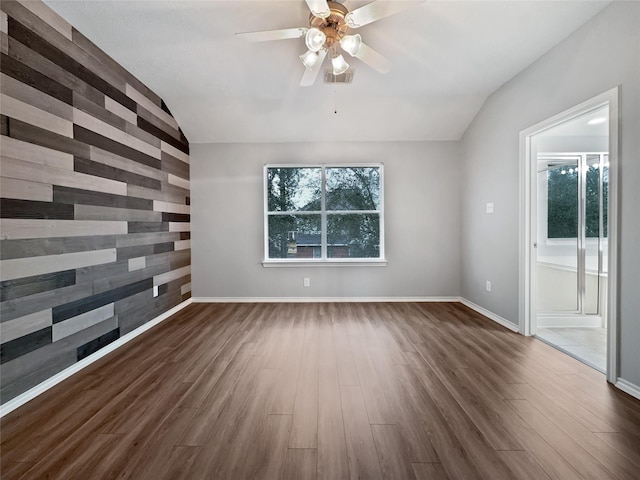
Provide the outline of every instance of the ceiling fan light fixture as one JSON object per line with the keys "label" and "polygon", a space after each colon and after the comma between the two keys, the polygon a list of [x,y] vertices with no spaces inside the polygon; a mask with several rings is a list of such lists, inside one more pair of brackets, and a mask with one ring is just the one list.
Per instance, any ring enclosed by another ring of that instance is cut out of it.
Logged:
{"label": "ceiling fan light fixture", "polygon": [[302,62],[307,69],[311,70],[313,67],[317,62],[319,58],[318,52],[314,52],[310,50],[308,50],[308,51],[301,55],[299,57]]}
{"label": "ceiling fan light fixture", "polygon": [[333,68],[333,75],[339,75],[345,72],[349,67],[349,65],[341,54],[339,54],[331,59]]}
{"label": "ceiling fan light fixture", "polygon": [[362,44],[361,34],[356,34],[354,35],[345,35],[340,41],[340,45],[344,51],[348,53],[352,56],[354,56],[360,51]]}
{"label": "ceiling fan light fixture", "polygon": [[324,45],[326,41],[326,35],[319,29],[314,27],[309,29],[305,35],[305,42],[308,49],[312,52],[318,52]]}
{"label": "ceiling fan light fixture", "polygon": [[307,3],[310,9],[312,14],[316,17],[321,18],[327,18],[331,14],[330,9],[326,1],[322,0],[307,0]]}

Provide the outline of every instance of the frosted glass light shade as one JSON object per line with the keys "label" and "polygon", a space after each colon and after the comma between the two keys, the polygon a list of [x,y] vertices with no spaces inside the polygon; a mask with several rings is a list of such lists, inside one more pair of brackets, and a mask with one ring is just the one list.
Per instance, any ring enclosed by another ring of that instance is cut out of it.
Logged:
{"label": "frosted glass light shade", "polygon": [[354,35],[346,35],[340,40],[340,44],[343,50],[350,54],[351,56],[355,56],[359,51],[361,47],[362,43],[361,36],[359,33]]}
{"label": "frosted glass light shade", "polygon": [[310,51],[315,52],[319,51],[324,45],[326,40],[326,35],[319,29],[314,27],[308,30],[305,36],[305,42],[307,47]]}
{"label": "frosted glass light shade", "polygon": [[322,0],[307,0],[306,4],[307,3],[313,15],[320,18],[326,18],[331,14],[330,10],[326,1]]}
{"label": "frosted glass light shade", "polygon": [[301,55],[299,57],[304,65],[307,69],[311,70],[313,67],[317,62],[319,58],[318,52],[314,52],[310,50],[308,50],[308,51]]}
{"label": "frosted glass light shade", "polygon": [[344,57],[341,54],[337,56],[332,58],[333,72],[334,75],[339,75],[343,73],[349,68],[349,64],[345,61]]}

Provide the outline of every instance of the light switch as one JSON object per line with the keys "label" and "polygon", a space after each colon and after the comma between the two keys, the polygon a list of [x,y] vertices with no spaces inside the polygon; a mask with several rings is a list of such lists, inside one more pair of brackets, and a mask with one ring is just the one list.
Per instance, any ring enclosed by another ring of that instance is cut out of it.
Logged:
{"label": "light switch", "polygon": [[488,214],[492,214],[494,211],[494,205],[492,202],[488,202],[487,204],[486,202],[486,213]]}

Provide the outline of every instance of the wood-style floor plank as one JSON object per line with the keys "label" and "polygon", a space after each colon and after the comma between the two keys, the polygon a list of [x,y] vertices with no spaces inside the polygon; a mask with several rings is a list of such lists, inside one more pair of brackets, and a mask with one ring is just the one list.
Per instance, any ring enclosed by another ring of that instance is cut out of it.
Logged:
{"label": "wood-style floor plank", "polygon": [[411,458],[410,447],[399,431],[396,425],[371,425],[371,428],[376,446],[380,466],[384,479],[412,479],[414,474],[411,464]]}
{"label": "wood-style floor plank", "polygon": [[3,480],[46,478],[61,479],[111,478],[139,480],[220,478],[225,479],[414,479],[636,480],[640,465],[640,401],[607,384],[603,375],[535,339],[512,333],[464,306],[456,303],[286,303],[278,304],[193,304],[0,420],[0,474]]}
{"label": "wood-style floor plank", "polygon": [[289,448],[306,449],[317,448],[318,424],[318,362],[319,352],[318,319],[305,318],[305,337],[303,343],[302,361],[299,372],[292,421]]}
{"label": "wood-style floor plank", "polygon": [[284,475],[283,480],[316,480],[317,476],[317,449],[304,449],[290,448],[287,453]]}
{"label": "wood-style floor plank", "polygon": [[341,400],[337,358],[337,351],[334,339],[332,322],[326,320],[320,323],[319,342],[319,351],[323,353],[318,357],[318,413],[317,478],[321,480],[340,480],[349,478],[349,471]]}
{"label": "wood-style floor plank", "polygon": [[341,389],[342,406],[345,428],[345,432],[350,474],[350,478],[383,479],[382,474],[370,425],[367,416],[360,386],[342,386]]}
{"label": "wood-style floor plank", "polygon": [[416,480],[450,480],[450,479],[441,463],[413,463],[412,465],[414,472]]}

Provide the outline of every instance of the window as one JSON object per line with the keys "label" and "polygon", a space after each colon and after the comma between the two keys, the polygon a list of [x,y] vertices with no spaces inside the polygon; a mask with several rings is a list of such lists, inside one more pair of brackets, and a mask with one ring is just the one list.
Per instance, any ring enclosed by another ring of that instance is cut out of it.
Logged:
{"label": "window", "polygon": [[587,154],[568,160],[555,159],[547,162],[547,194],[548,198],[547,225],[547,238],[552,239],[574,238],[578,236],[579,185],[578,179],[581,169],[585,171],[584,212],[585,233],[587,238],[599,238],[601,226],[603,230],[603,237],[607,237],[608,166],[608,154]]}
{"label": "window", "polygon": [[379,165],[328,166],[265,166],[265,262],[271,261],[288,263],[305,262],[340,262],[384,260],[383,235],[383,167]]}

